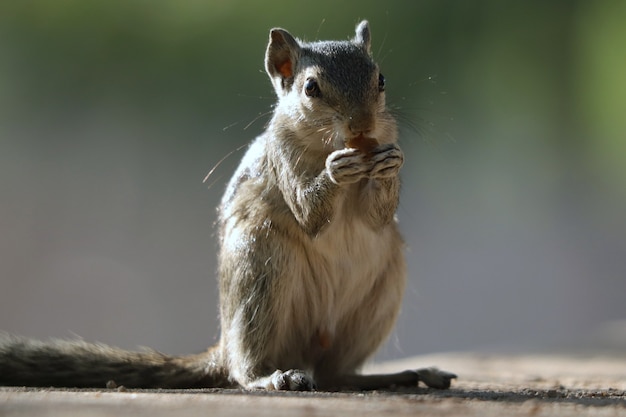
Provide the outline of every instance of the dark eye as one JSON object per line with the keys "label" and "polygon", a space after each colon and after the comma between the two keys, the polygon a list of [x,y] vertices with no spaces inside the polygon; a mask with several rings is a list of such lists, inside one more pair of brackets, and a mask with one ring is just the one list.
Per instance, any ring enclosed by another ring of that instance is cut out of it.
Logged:
{"label": "dark eye", "polygon": [[319,97],[321,94],[318,83],[315,79],[310,78],[305,81],[304,86],[304,90],[305,94],[309,97]]}
{"label": "dark eye", "polygon": [[385,91],[385,77],[381,74],[383,73],[379,73],[378,88],[380,93]]}

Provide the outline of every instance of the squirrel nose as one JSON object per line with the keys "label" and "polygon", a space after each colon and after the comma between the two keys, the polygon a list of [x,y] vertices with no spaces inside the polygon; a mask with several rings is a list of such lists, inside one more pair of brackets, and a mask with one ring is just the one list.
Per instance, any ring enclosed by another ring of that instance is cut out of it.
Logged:
{"label": "squirrel nose", "polygon": [[374,129],[374,120],[372,114],[368,112],[359,115],[351,116],[348,122],[348,128],[352,134],[356,136],[361,135],[365,136]]}

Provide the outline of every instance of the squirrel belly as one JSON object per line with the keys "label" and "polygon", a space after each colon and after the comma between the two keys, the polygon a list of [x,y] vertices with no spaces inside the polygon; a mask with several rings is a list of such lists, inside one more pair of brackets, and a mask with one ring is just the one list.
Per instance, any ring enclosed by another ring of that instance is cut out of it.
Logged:
{"label": "squirrel belly", "polygon": [[249,389],[294,390],[378,389],[394,385],[415,385],[420,381],[437,388],[447,388],[455,375],[432,368],[382,375],[359,375],[360,367],[371,357],[393,328],[400,308],[406,279],[404,245],[395,216],[400,194],[399,172],[405,158],[397,143],[397,123],[385,106],[385,80],[371,55],[371,36],[368,21],[358,23],[353,40],[303,43],[282,28],[271,29],[264,63],[279,100],[266,131],[252,142],[225,191],[219,209],[219,282],[221,332],[219,344],[198,355],[170,356],[153,351],[132,352],[79,340],[41,342],[0,333],[0,385],[87,387],[119,386],[149,388],[240,387]]}

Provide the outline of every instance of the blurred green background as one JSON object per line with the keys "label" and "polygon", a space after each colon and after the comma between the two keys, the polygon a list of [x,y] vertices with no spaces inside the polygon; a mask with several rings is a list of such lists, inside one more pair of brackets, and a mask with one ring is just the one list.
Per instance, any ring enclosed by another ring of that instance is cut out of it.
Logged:
{"label": "blurred green background", "polygon": [[449,1],[435,0],[401,1],[166,1],[4,0],[0,8],[0,329],[36,337],[77,335],[129,348],[144,344],[169,353],[198,352],[217,339],[218,329],[215,274],[215,209],[226,182],[244,151],[236,151],[219,165],[205,185],[202,180],[215,164],[262,131],[275,98],[262,64],[269,28],[280,25],[305,40],[349,38],[361,17],[369,19],[373,33],[373,50],[387,79],[389,104],[398,116],[406,159],[399,216],[409,249],[409,285],[398,327],[378,357],[383,359],[444,350],[534,349],[552,346],[626,348],[626,1]]}

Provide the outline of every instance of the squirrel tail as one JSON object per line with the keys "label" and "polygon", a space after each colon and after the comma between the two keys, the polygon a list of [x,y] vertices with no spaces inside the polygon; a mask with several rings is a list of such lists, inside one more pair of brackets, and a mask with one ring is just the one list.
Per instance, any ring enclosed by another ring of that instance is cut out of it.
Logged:
{"label": "squirrel tail", "polygon": [[185,356],[170,356],[151,350],[134,352],[96,343],[88,343],[81,340],[53,340],[44,342],[0,333],[0,385],[9,386],[98,388],[123,386],[129,388],[181,388],[226,387],[233,386],[224,368],[219,365],[218,349],[215,347],[201,354]]}

